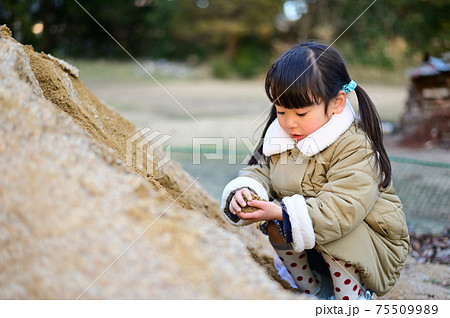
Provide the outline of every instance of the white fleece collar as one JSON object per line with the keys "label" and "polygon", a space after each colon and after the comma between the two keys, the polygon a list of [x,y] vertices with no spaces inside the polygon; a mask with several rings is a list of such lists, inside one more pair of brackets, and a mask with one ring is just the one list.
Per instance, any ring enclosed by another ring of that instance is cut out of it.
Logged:
{"label": "white fleece collar", "polygon": [[298,142],[282,129],[277,119],[274,120],[267,130],[263,145],[263,151],[264,155],[269,156],[276,154],[282,153],[288,150],[293,149],[295,145],[304,156],[311,157],[321,152],[332,144],[351,126],[355,119],[356,115],[348,99],[343,110],[340,114],[333,114],[329,121],[320,128],[305,138]]}

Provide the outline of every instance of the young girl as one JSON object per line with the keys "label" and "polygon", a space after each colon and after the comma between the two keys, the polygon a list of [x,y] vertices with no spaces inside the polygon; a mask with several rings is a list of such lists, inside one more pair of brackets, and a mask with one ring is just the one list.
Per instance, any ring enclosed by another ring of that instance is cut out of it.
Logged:
{"label": "young girl", "polygon": [[[278,58],[268,72],[265,83],[267,96],[273,104],[262,138],[246,168],[241,170],[238,177],[227,184],[223,192],[221,209],[228,220],[235,225],[246,225],[254,222],[265,221],[260,228],[267,235],[279,258],[300,290],[308,294],[327,299],[371,299],[373,290],[378,296],[387,293],[397,281],[409,250],[409,236],[401,203],[392,186],[390,163],[382,142],[382,136],[378,114],[371,100],[364,90],[350,78],[343,59],[335,49],[322,44],[307,42],[293,47]],[[355,90],[359,106],[359,115],[355,115],[346,95]],[[247,205],[258,209],[246,214],[240,209]],[[251,200],[251,191],[264,200]]]}

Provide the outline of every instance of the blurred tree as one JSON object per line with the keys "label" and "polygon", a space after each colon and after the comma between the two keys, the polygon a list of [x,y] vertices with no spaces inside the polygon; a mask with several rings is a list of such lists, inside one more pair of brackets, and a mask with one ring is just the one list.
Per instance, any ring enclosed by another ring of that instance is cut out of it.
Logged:
{"label": "blurred tree", "polygon": [[[66,25],[63,38],[61,39],[62,47],[67,48],[67,52],[74,55],[89,56],[119,57],[128,58],[122,50],[105,31],[105,30],[121,45],[133,55],[141,55],[146,48],[144,44],[150,40],[145,18],[148,13],[155,9],[154,1],[145,1],[131,0],[121,1],[99,0],[94,1],[78,0],[79,5],[75,1],[69,0],[58,0],[64,2],[65,10],[65,16],[64,21]],[[91,16],[89,16],[80,6],[81,5]],[[98,25],[91,17],[95,18],[99,23]]]}
{"label": "blurred tree", "polygon": [[178,1],[179,10],[175,19],[174,32],[175,37],[179,42],[189,43],[197,47],[196,51],[202,55],[211,56],[218,56],[218,61],[225,63],[224,68],[232,67],[242,75],[247,76],[253,75],[258,67],[267,65],[271,54],[271,42],[275,33],[274,19],[281,12],[282,2],[270,0],[230,0],[224,1],[190,0],[188,1]]}
{"label": "blurred tree", "polygon": [[418,52],[428,53],[438,56],[443,52],[450,50],[450,21],[449,17],[450,13],[450,1],[446,0],[415,0],[413,1],[401,0],[391,2],[388,9],[393,11],[391,23],[395,34],[404,38],[413,52]]}
{"label": "blurred tree", "polygon": [[121,1],[99,0],[0,0],[0,24],[6,23],[13,30],[13,36],[23,43],[32,45],[37,49],[61,56],[94,57],[128,57],[112,39],[80,6],[84,7],[117,41],[133,55],[153,58],[186,59],[193,61],[213,60],[218,72],[224,75],[231,70],[245,76],[251,76],[266,68],[271,58],[289,45],[309,39],[318,39],[331,44],[370,4],[374,4],[339,39],[335,45],[342,50],[347,58],[354,62],[389,68],[406,61],[419,53],[439,54],[450,49],[450,41],[448,36],[450,4],[449,0],[399,0],[395,1],[379,0],[352,1],[344,0],[226,0],[129,0]]}
{"label": "blurred tree", "polygon": [[[386,68],[392,68],[394,61],[392,57],[395,53],[390,51],[389,42],[396,37],[393,27],[396,17],[395,13],[390,7],[392,5],[385,0],[377,0],[374,4],[373,1],[368,0],[349,3],[351,2],[346,1],[342,2],[340,6],[342,10],[340,14],[339,32],[344,31],[355,19],[359,18],[342,36],[339,44],[347,57],[352,60],[362,64],[371,65]],[[373,4],[363,15],[362,13],[373,3]]]}
{"label": "blurred tree", "polygon": [[31,31],[33,23],[34,22],[32,16],[33,7],[30,5],[34,2],[31,0],[2,0],[0,3],[0,24],[7,24],[9,28],[13,31],[15,38],[26,43],[31,43],[36,42],[36,39]]}
{"label": "blurred tree", "polygon": [[[446,0],[399,0],[395,1],[377,0],[339,40],[338,45],[342,46],[347,56],[351,57],[356,62],[389,68],[393,68],[395,64],[404,64],[415,55],[428,52],[437,56],[450,49],[450,39],[448,35],[450,24],[448,17],[450,10],[450,2]],[[338,1],[335,6],[341,8],[337,20],[338,32],[335,36],[343,30],[371,4],[372,0],[354,2],[346,1]]]}
{"label": "blurred tree", "polygon": [[357,1],[335,0],[310,0],[306,1],[297,0],[301,2],[308,2],[307,12],[298,20],[284,23],[280,36],[289,42],[298,42],[310,39],[319,39],[329,43],[333,42],[369,5],[373,4],[339,39],[335,45],[343,51],[346,57],[354,62],[388,68],[392,68],[395,63],[405,63],[405,57],[410,57],[415,54],[428,52],[437,56],[450,49],[450,39],[448,35],[450,28],[450,21],[447,16],[450,11],[450,2],[446,0],[399,0],[395,1],[379,0],[373,3],[373,0]]}
{"label": "blurred tree", "polygon": [[[285,12],[285,17],[278,18],[278,25],[279,35],[285,42],[294,43],[317,39],[330,43],[335,39],[341,20],[340,13],[343,9],[339,7],[339,3],[344,1],[328,0],[289,0],[284,3],[290,3],[289,7],[291,11],[296,7],[296,14],[293,15]],[[285,9],[286,12],[286,4]]]}
{"label": "blurred tree", "polygon": [[[12,30],[15,37],[24,43],[34,45],[37,50],[43,50],[47,52],[56,52],[62,56],[72,55],[88,57],[102,56],[107,57],[127,57],[121,49],[102,28],[103,27],[124,47],[132,54],[141,55],[148,53],[151,42],[159,36],[155,30],[166,27],[168,22],[162,23],[167,16],[174,16],[167,9],[167,4],[162,11],[160,5],[155,3],[170,4],[166,1],[144,0],[133,0],[121,1],[99,0],[94,1],[80,0],[75,1],[71,0],[3,0],[0,4],[0,17]],[[158,18],[154,22],[148,15],[158,11]],[[101,27],[83,10],[81,6],[103,26]],[[42,24],[43,29],[36,30],[32,27],[37,24]],[[152,22],[160,23],[162,26],[153,27]]]}
{"label": "blurred tree", "polygon": [[202,39],[205,45],[223,48],[226,56],[230,61],[236,57],[238,46],[245,40],[250,38],[266,45],[274,34],[274,17],[281,12],[281,2],[270,0],[249,0],[245,1],[239,0],[216,1],[200,0],[190,0],[188,1],[179,1],[178,4],[181,8],[178,12],[175,28],[177,37],[186,40],[197,40]]}

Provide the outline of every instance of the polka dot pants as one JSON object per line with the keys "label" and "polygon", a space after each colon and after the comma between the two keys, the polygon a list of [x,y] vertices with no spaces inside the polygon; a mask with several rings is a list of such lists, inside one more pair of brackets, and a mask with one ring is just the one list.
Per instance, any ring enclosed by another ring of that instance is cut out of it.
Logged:
{"label": "polka dot pants", "polygon": [[301,290],[307,294],[314,294],[317,290],[320,285],[319,279],[315,277],[309,265],[306,252],[299,253],[294,251],[293,249],[278,249],[274,248],[281,260],[299,288]]}
{"label": "polka dot pants", "polygon": [[358,271],[355,267],[350,264],[346,263],[341,260],[334,258],[330,256],[325,253],[321,253],[328,266],[332,277],[334,292],[336,300],[354,300],[358,298],[361,294],[363,292],[362,289],[360,276]]}

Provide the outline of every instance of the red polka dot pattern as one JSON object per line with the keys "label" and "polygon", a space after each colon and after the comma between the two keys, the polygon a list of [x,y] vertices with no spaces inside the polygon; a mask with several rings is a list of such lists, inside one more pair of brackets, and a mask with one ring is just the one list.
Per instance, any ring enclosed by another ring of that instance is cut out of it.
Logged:
{"label": "red polka dot pattern", "polygon": [[316,280],[310,267],[308,263],[307,254],[306,252],[298,253],[292,250],[276,250],[279,257],[285,266],[290,275],[294,278],[295,282],[299,289],[307,293],[311,293],[312,290],[316,290],[318,288],[320,281]]}
{"label": "red polka dot pattern", "polygon": [[332,274],[332,277],[334,288],[335,299],[340,300],[338,299],[345,300],[355,299],[361,294],[361,290],[359,287],[360,278],[359,271],[351,264],[325,254],[323,256],[325,261],[330,269],[330,273]]}

